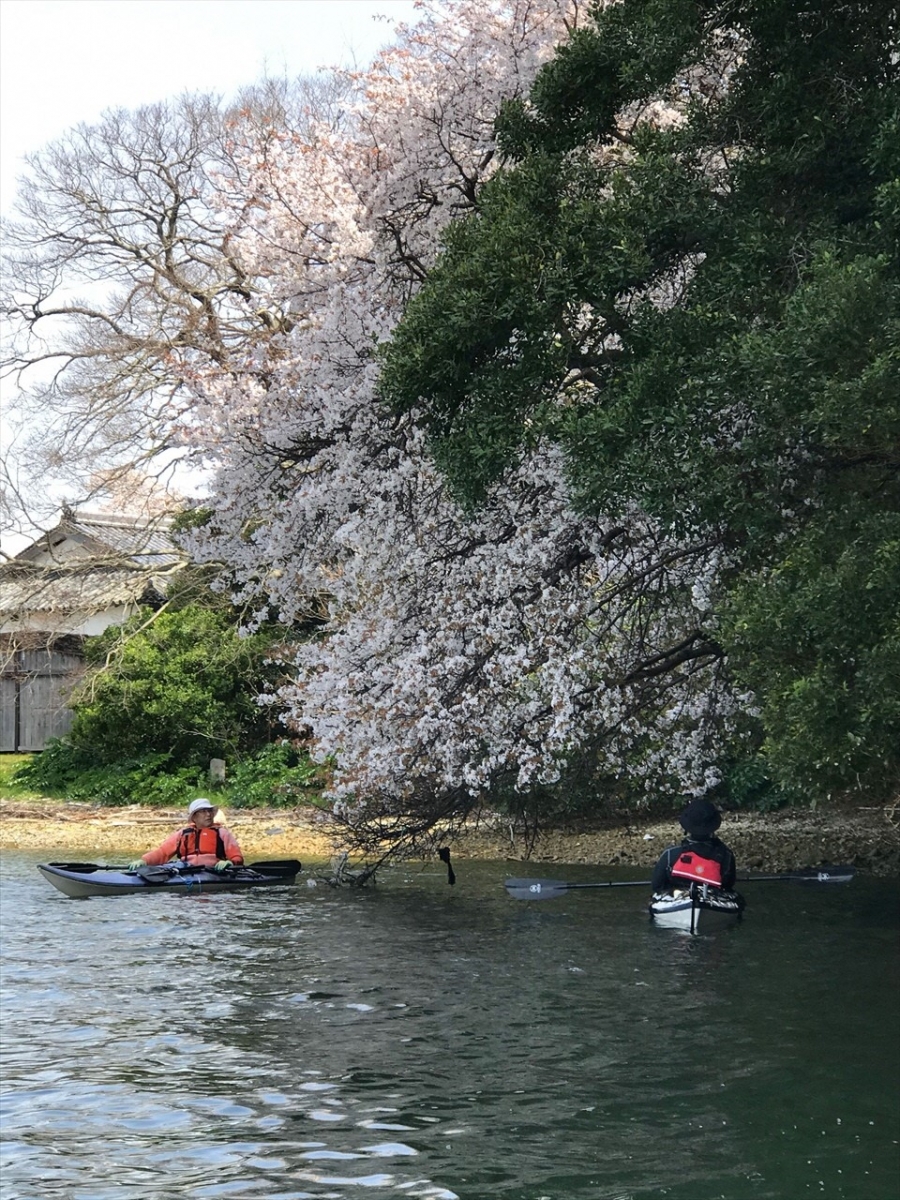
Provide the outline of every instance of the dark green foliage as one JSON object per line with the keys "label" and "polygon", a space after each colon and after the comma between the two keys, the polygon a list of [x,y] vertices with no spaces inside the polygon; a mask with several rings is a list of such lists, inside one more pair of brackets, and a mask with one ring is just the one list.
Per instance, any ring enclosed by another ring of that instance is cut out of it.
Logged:
{"label": "dark green foliage", "polygon": [[191,604],[181,610],[139,615],[123,627],[112,627],[86,644],[87,677],[71,703],[76,716],[68,741],[74,748],[90,753],[99,763],[112,763],[153,754],[167,755],[175,765],[206,765],[211,757],[226,757],[270,740],[270,711],[257,703],[257,696],[273,685],[278,670],[266,661],[275,644],[271,631],[240,638],[230,614]]}
{"label": "dark green foliage", "polygon": [[721,800],[724,808],[757,811],[772,811],[793,803],[804,804],[804,795],[781,787],[773,781],[769,764],[763,756],[757,753],[747,756],[725,766],[724,779],[721,789]]}
{"label": "dark green foliage", "polygon": [[[482,190],[476,214],[452,226],[432,275],[412,303],[385,354],[381,392],[395,408],[423,412],[438,461],[465,502],[477,504],[518,453],[549,437],[564,446],[577,501],[586,512],[615,516],[636,502],[671,530],[713,537],[731,566],[722,579],[723,640],[737,679],[757,693],[763,733],[762,760],[781,794],[814,795],[858,785],[888,795],[900,776],[900,669],[898,663],[900,460],[900,108],[897,7],[886,0],[719,0],[627,0],[600,10],[542,72],[528,100],[506,105],[497,127],[507,164]],[[680,96],[692,88],[681,124],[617,129],[628,104]]]}
{"label": "dark green foliage", "polygon": [[167,754],[159,753],[112,761],[102,752],[74,746],[66,740],[52,739],[40,754],[36,755],[16,772],[15,781],[43,791],[53,796],[111,806],[121,806],[139,803],[150,805],[182,805],[208,789],[208,772],[199,765],[178,767]]}
{"label": "dark green foliage", "polygon": [[52,740],[41,754],[35,755],[15,772],[13,782],[53,796],[113,806],[140,804],[152,806],[183,807],[199,794],[210,796],[228,807],[291,807],[317,803],[325,778],[323,769],[310,762],[306,751],[285,742],[268,745],[230,764],[224,786],[211,786],[205,766],[178,766],[167,754],[150,754],[111,763],[104,758],[60,740]]}
{"label": "dark green foliage", "polygon": [[[601,512],[636,498],[666,520],[697,522],[726,515],[730,538],[770,537],[781,505],[785,471],[770,460],[807,442],[813,457],[797,487],[820,489],[859,452],[860,411],[843,403],[842,389],[873,390],[886,405],[883,419],[865,433],[865,453],[895,469],[897,436],[897,102],[890,51],[890,5],[690,4],[631,1],[606,9],[539,77],[529,109],[518,102],[508,109],[531,134],[516,150],[522,158],[483,188],[476,216],[452,226],[432,277],[410,306],[385,357],[382,391],[399,408],[424,407],[439,456],[463,496],[477,501],[520,446],[547,432],[565,443],[584,505]],[[636,96],[634,80],[644,81],[648,98],[672,78],[652,63],[709,59],[713,28],[749,38],[747,55],[722,102],[694,108],[686,125],[675,131],[644,127],[632,132],[627,156],[596,159],[596,146],[610,141],[611,115]],[[587,126],[581,110],[609,92],[611,79],[620,81]],[[661,305],[652,298],[660,286],[681,287],[675,303]],[[584,381],[557,402],[565,376],[581,369]],[[588,336],[574,318],[586,305],[595,318]],[[713,174],[709,159],[726,155]]]}
{"label": "dark green foliage", "polygon": [[756,574],[747,574],[735,588],[724,616],[734,671],[766,701],[766,753],[772,778],[784,786],[801,787],[809,796],[859,787],[861,780],[878,795],[888,795],[896,779],[900,718],[900,526],[899,514],[874,513],[861,501],[813,524],[786,547],[779,561]]}
{"label": "dark green foliage", "polygon": [[319,793],[326,783],[326,769],[310,761],[307,751],[285,740],[263,747],[250,757],[238,761],[228,775],[227,790],[234,807],[256,807],[261,806],[290,807],[317,802]]}

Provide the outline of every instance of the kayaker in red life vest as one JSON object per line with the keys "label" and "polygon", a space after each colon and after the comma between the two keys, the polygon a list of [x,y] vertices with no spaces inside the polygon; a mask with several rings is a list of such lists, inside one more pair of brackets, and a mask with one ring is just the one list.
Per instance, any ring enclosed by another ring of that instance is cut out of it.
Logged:
{"label": "kayaker in red life vest", "polygon": [[217,806],[205,798],[198,798],[189,805],[187,814],[191,824],[184,829],[173,832],[156,848],[145,853],[142,858],[130,864],[129,869],[136,870],[142,865],[161,865],[174,858],[192,865],[212,867],[220,871],[243,865],[244,861],[241,849],[231,832],[223,825],[214,825],[214,818]]}
{"label": "kayaker in red life vest", "polygon": [[694,799],[679,816],[679,822],[687,835],[680,845],[668,847],[656,862],[651,881],[651,888],[654,895],[669,892],[679,888],[687,889],[692,882],[707,883],[726,891],[733,890],[736,879],[736,864],[734,854],[716,835],[722,819],[716,806],[704,799]]}

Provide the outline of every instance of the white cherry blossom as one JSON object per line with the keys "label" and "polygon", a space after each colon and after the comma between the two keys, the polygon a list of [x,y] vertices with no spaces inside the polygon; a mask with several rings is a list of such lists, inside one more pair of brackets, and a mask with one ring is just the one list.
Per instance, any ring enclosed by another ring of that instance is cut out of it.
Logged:
{"label": "white cherry blossom", "polygon": [[221,178],[221,198],[236,261],[265,284],[273,335],[221,363],[191,362],[192,420],[180,433],[190,448],[220,462],[209,522],[187,538],[196,558],[224,562],[235,597],[255,603],[259,621],[274,611],[288,627],[315,611],[323,618],[318,634],[291,649],[291,680],[276,697],[288,729],[309,737],[316,758],[334,763],[331,792],[343,817],[369,832],[391,813],[424,811],[423,826],[473,810],[501,784],[521,791],[555,784],[588,755],[598,776],[629,772],[641,786],[701,793],[718,781],[712,764],[738,710],[705,627],[719,567],[705,543],[678,544],[637,513],[619,524],[582,518],[572,509],[561,454],[545,444],[534,449],[474,514],[461,511],[434,466],[414,417],[393,417],[378,404],[376,346],[387,338],[434,255],[443,226],[471,204],[493,163],[492,124],[502,97],[523,93],[556,44],[579,19],[579,4],[557,0],[461,1],[424,7],[420,24],[404,29],[368,71],[348,76],[349,100],[340,122],[311,120],[303,134],[275,129],[263,140],[236,130],[240,179]]}

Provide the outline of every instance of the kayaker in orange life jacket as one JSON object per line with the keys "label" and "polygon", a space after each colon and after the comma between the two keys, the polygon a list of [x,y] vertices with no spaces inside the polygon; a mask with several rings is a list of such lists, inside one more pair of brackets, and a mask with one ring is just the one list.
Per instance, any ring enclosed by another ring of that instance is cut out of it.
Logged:
{"label": "kayaker in orange life jacket", "polygon": [[734,854],[716,835],[722,819],[716,806],[704,799],[694,799],[679,816],[679,822],[687,835],[680,845],[668,847],[656,862],[651,881],[651,889],[654,894],[670,892],[678,888],[687,889],[692,882],[707,883],[726,891],[733,890],[736,879],[736,864]]}
{"label": "kayaker in orange life jacket", "polygon": [[169,835],[157,848],[147,852],[139,859],[129,865],[129,870],[136,870],[143,865],[159,865],[174,859],[186,862],[191,865],[211,867],[221,871],[244,865],[242,850],[231,832],[223,825],[214,825],[214,818],[217,806],[206,798],[197,798],[190,804],[187,813],[190,825]]}

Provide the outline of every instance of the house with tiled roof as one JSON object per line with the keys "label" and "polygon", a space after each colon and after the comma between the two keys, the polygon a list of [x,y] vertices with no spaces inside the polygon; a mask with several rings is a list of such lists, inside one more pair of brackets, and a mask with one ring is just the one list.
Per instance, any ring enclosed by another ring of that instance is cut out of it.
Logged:
{"label": "house with tiled roof", "polygon": [[84,638],[101,632],[112,624],[122,624],[142,606],[161,606],[172,578],[187,561],[171,539],[171,519],[79,512],[64,508],[60,522],[0,568],[0,751],[42,749],[49,738],[63,736],[71,726],[72,715],[65,702],[83,670],[82,647]]}

